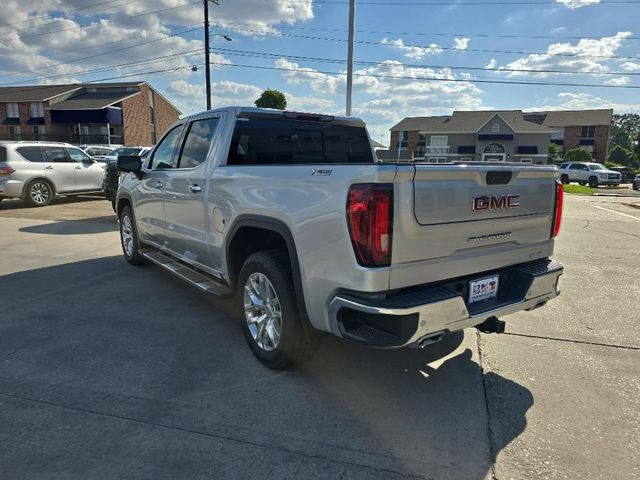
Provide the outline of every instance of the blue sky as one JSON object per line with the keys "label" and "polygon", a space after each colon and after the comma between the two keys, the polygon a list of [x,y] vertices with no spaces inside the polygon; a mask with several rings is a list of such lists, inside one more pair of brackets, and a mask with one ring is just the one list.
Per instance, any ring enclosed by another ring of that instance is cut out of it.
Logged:
{"label": "blue sky", "polygon": [[[481,83],[488,80],[594,84],[618,86],[640,85],[640,44],[638,26],[640,3],[614,4],[596,0],[535,0],[538,4],[466,5],[476,0],[443,1],[393,0],[382,2],[357,1],[355,59],[357,75],[354,80],[354,113],[365,118],[375,139],[388,142],[388,129],[402,117],[449,113],[455,109],[614,108],[617,112],[640,111],[640,90],[575,86],[510,85]],[[202,4],[188,0],[4,0],[0,18],[0,84],[64,83],[127,76],[121,80],[146,80],[177,104],[186,115],[205,108],[203,67],[194,73],[189,66],[203,64],[201,20]],[[251,104],[265,87],[285,91],[291,109],[343,113],[347,41],[347,0],[222,0],[210,8],[214,31],[232,37],[231,43],[218,36],[213,37],[213,61],[222,65],[213,68],[214,105]],[[521,70],[590,71],[598,75],[546,73]],[[149,71],[173,69],[153,74]]]}

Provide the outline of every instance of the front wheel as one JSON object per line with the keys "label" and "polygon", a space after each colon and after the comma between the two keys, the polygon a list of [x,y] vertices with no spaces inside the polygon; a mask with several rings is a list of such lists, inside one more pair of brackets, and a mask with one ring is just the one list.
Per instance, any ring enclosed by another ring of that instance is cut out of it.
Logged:
{"label": "front wheel", "polygon": [[598,179],[595,177],[590,177],[588,181],[588,183],[589,187],[593,188],[597,188],[598,186]]}
{"label": "front wheel", "polygon": [[145,263],[144,257],[142,256],[140,248],[139,240],[131,207],[128,205],[121,210],[119,217],[120,236],[123,253],[126,260],[133,265],[139,265]]}
{"label": "front wheel", "polygon": [[241,313],[241,321],[242,329],[248,344],[255,356],[269,368],[277,370],[285,369],[310,357],[315,343],[315,336],[310,332],[305,331],[298,310],[290,265],[283,251],[265,251],[254,254],[247,258],[240,272],[238,280],[237,300]]}
{"label": "front wheel", "polygon": [[564,174],[562,174],[561,177],[561,183],[565,184],[569,184],[569,179],[568,175]]}
{"label": "front wheel", "polygon": [[25,199],[24,199],[28,206],[35,207],[42,207],[50,204],[53,198],[53,190],[50,184],[46,181],[37,179],[30,182],[27,188]]}

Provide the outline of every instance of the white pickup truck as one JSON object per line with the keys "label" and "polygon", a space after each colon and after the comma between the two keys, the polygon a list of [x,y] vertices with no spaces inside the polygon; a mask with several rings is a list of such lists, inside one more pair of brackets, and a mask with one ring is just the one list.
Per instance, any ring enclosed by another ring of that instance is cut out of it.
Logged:
{"label": "white pickup truck", "polygon": [[143,163],[139,157],[118,157],[119,170],[126,172],[115,198],[124,256],[131,264],[153,262],[204,291],[217,295],[236,295],[242,328],[253,353],[270,368],[284,368],[308,355],[319,330],[359,343],[384,348],[427,345],[451,332],[474,326],[485,332],[502,332],[505,324],[497,318],[519,311],[536,309],[557,296],[562,265],[550,259],[561,219],[563,192],[555,167],[488,163],[448,164],[384,164],[377,162],[363,121],[354,118],[230,106],[181,119],[164,135]]}

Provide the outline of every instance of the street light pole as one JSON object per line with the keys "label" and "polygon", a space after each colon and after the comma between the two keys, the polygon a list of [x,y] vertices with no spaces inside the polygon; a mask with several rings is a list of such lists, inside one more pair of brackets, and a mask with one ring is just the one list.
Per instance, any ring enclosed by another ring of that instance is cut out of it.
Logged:
{"label": "street light pole", "polygon": [[210,67],[210,46],[209,39],[210,35],[209,30],[209,13],[208,6],[209,0],[203,0],[204,8],[204,18],[205,62],[205,71],[206,93],[206,100],[207,110],[211,110],[211,90]]}
{"label": "street light pole", "polygon": [[350,117],[352,109],[352,94],[353,72],[353,49],[354,39],[355,17],[355,0],[349,0],[349,22],[348,45],[347,75],[346,107],[346,115]]}

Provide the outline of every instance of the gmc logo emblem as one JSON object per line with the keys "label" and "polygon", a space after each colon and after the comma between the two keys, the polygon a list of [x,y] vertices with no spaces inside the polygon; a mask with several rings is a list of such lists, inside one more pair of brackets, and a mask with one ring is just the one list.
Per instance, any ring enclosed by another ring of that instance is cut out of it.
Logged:
{"label": "gmc logo emblem", "polygon": [[483,196],[474,198],[472,207],[474,211],[483,210],[497,210],[515,208],[519,207],[518,199],[520,198],[520,194],[510,194],[508,195],[502,195],[498,197],[494,196]]}

